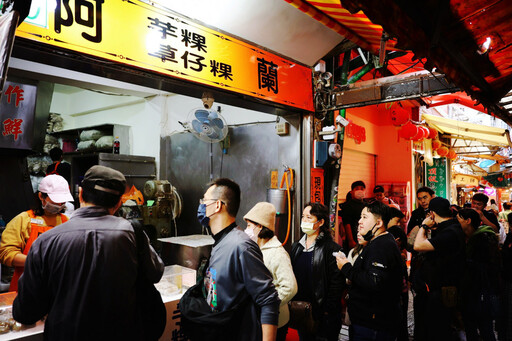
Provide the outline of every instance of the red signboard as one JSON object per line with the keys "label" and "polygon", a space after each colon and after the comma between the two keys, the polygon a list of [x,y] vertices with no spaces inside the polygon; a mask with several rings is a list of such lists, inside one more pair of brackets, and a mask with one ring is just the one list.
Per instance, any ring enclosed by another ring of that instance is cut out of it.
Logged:
{"label": "red signboard", "polygon": [[324,170],[320,168],[312,168],[311,171],[311,202],[319,203],[324,204]]}

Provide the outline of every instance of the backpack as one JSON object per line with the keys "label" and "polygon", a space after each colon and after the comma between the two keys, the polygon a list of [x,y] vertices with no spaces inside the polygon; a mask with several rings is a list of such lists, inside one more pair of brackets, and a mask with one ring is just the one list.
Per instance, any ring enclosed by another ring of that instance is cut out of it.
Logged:
{"label": "backpack", "polygon": [[143,271],[140,267],[141,262],[140,260],[144,254],[149,249],[142,247],[148,245],[146,236],[139,222],[135,220],[130,220],[134,229],[135,234],[139,267],[136,283],[136,306],[137,322],[140,326],[139,329],[142,333],[141,340],[150,341],[154,341],[158,340],[165,330],[167,319],[167,312],[161,296],[159,292],[156,288],[153,283],[144,278]]}

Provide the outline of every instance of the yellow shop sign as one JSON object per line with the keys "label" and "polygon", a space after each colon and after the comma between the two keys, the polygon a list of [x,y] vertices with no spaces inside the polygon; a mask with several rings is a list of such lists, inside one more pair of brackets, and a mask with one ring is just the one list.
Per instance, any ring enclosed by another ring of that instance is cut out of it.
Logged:
{"label": "yellow shop sign", "polygon": [[203,84],[306,110],[313,111],[312,86],[312,72],[310,68],[295,63],[222,33],[217,32],[176,14],[136,0],[33,0],[31,10],[27,19],[18,27],[17,36],[129,65],[161,73],[169,76]]}

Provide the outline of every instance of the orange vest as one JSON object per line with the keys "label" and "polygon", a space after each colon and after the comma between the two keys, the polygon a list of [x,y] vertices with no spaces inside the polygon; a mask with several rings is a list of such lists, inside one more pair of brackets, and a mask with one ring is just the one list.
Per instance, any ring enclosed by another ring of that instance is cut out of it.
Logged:
{"label": "orange vest", "polygon": [[[36,217],[33,210],[26,211],[31,219],[31,227],[30,236],[22,252],[25,255],[27,255],[33,242],[37,239],[39,235],[53,228],[54,226],[44,226],[44,220],[40,219],[36,219]],[[10,285],[9,291],[17,291],[18,287],[18,281],[24,270],[24,267],[15,267],[15,269]],[[68,219],[65,215],[61,214],[60,215],[62,223],[66,222]]]}

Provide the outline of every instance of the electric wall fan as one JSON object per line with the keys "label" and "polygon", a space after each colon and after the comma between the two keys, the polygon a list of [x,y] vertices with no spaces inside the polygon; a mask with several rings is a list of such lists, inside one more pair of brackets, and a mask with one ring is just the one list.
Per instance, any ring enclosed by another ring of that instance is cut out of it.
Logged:
{"label": "electric wall fan", "polygon": [[191,111],[188,116],[187,125],[188,130],[194,134],[200,140],[210,143],[220,142],[225,138],[228,132],[228,127],[224,119],[217,111],[210,109],[199,108]]}

